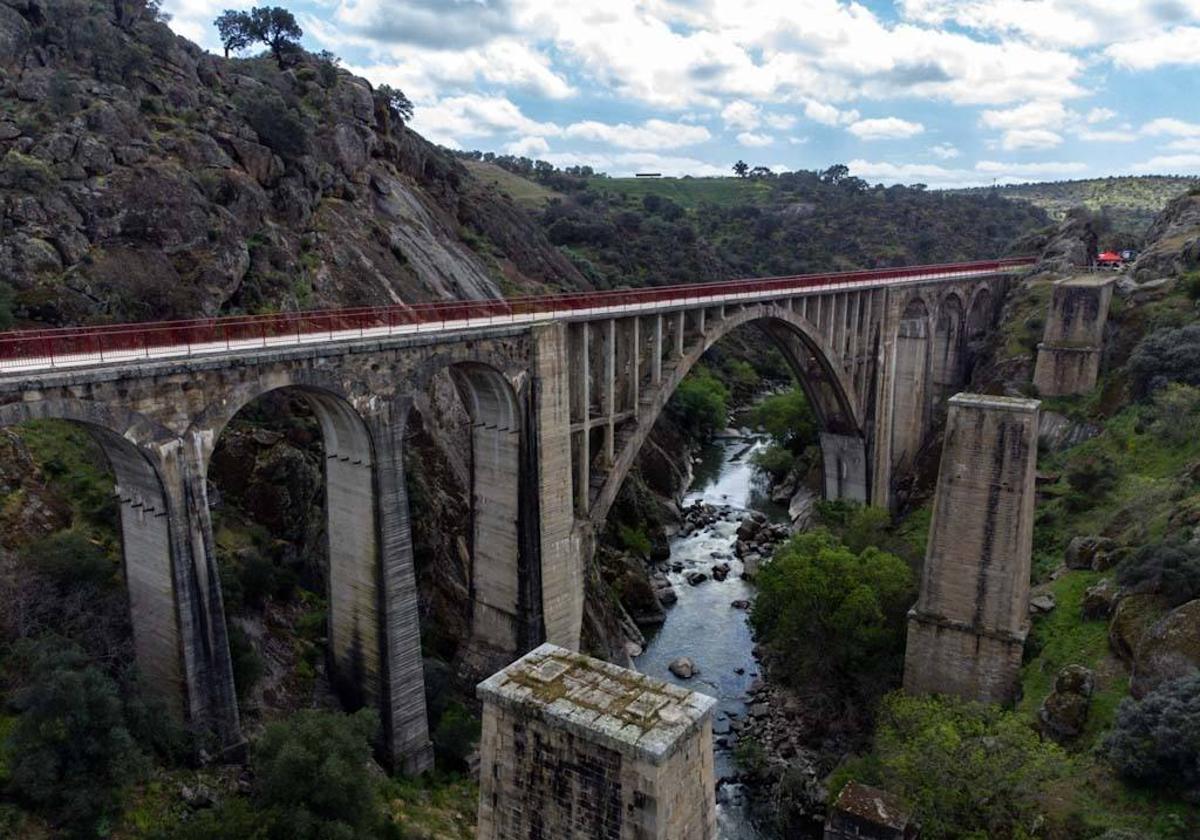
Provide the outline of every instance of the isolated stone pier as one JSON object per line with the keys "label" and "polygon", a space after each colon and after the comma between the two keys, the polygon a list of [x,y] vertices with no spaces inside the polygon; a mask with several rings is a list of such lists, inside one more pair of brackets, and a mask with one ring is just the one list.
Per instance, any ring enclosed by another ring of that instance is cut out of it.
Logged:
{"label": "isolated stone pier", "polygon": [[910,693],[943,693],[986,702],[1004,702],[1013,698],[1028,625],[1028,602],[1033,520],[1039,401],[959,393],[950,400],[945,440],[918,603],[910,613],[903,688]]}
{"label": "isolated stone pier", "polygon": [[478,694],[484,704],[478,840],[635,840],[703,840],[716,837],[715,790],[712,742],[713,698],[546,643],[479,685]]}
{"label": "isolated stone pier", "polygon": [[1042,342],[1038,346],[1038,353],[1034,376],[1034,383],[1041,396],[1060,396],[1086,393],[1094,387],[1098,378],[1104,331],[1112,295],[1114,278],[1110,275],[1096,275],[1063,279],[1054,284]]}

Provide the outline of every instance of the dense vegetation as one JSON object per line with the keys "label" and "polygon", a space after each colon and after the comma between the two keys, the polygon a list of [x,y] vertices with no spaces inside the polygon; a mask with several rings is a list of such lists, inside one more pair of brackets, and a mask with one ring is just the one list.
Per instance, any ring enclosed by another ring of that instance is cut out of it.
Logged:
{"label": "dense vegetation", "polygon": [[564,250],[584,275],[598,287],[636,286],[987,258],[1004,254],[1019,236],[1047,224],[1048,216],[1030,204],[1008,201],[993,193],[967,194],[928,191],[923,187],[869,185],[837,165],[822,172],[798,171],[741,179],[608,179],[580,167],[563,170],[526,158],[469,152],[461,154],[469,160],[515,176],[543,188],[536,194],[499,175],[495,179],[501,186],[517,190],[529,205],[541,206],[540,221],[551,242]]}
{"label": "dense vegetation", "polygon": [[758,575],[758,594],[750,617],[755,631],[771,652],[771,671],[793,687],[838,707],[846,700],[873,701],[883,687],[895,682],[904,644],[905,616],[914,596],[914,578],[906,562],[871,545],[855,551],[826,531],[818,530],[797,535],[779,549]]}
{"label": "dense vegetation", "polygon": [[1138,246],[1140,238],[1155,217],[1171,199],[1195,188],[1199,182],[1196,177],[1152,176],[1120,176],[1106,178],[1006,185],[995,188],[977,188],[962,191],[968,194],[982,194],[994,190],[1004,197],[1029,203],[1046,211],[1055,219],[1061,219],[1073,208],[1084,207],[1096,214],[1102,222],[1101,235],[1112,233],[1116,237],[1105,243],[1109,247]]}

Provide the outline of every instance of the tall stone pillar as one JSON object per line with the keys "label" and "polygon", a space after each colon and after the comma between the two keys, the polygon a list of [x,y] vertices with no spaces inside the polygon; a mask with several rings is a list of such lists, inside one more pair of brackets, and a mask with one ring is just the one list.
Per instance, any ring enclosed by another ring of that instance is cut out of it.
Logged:
{"label": "tall stone pillar", "polygon": [[397,400],[382,406],[366,420],[375,452],[375,500],[379,555],[379,601],[382,649],[382,691],[377,701],[382,713],[386,752],[394,768],[415,775],[434,766],[432,748],[428,733],[421,651],[417,584],[413,562],[411,523],[403,456],[403,444],[406,410]]}
{"label": "tall stone pillar", "polygon": [[584,552],[573,514],[569,377],[566,324],[534,325],[531,395],[537,468],[528,474],[526,480],[535,481],[534,494],[537,500],[542,610],[546,639],[565,648],[578,650],[582,628],[585,584]]}
{"label": "tall stone pillar", "polygon": [[[167,515],[170,558],[179,644],[189,720],[196,726],[214,731],[226,751],[237,751],[243,746],[217,563],[202,460],[202,440],[193,438],[169,440],[154,447]],[[144,532],[139,539],[126,546],[126,562],[136,568],[157,560],[151,556],[162,550],[160,538]],[[140,598],[131,580],[131,605],[136,612]]]}
{"label": "tall stone pillar", "polygon": [[1104,331],[1113,290],[1113,275],[1093,275],[1059,280],[1054,284],[1042,342],[1039,346],[1033,381],[1041,396],[1055,396],[1087,393],[1094,387],[1098,378]]}
{"label": "tall stone pillar", "polygon": [[959,394],[950,399],[946,433],[918,602],[910,612],[903,688],[910,693],[943,693],[986,702],[1005,702],[1013,700],[1027,632],[1039,401],[1026,399]]}
{"label": "tall stone pillar", "polygon": [[538,837],[559,840],[707,840],[716,837],[715,787],[712,742],[713,698],[546,643],[480,684],[476,692],[483,703],[478,840],[527,840]]}

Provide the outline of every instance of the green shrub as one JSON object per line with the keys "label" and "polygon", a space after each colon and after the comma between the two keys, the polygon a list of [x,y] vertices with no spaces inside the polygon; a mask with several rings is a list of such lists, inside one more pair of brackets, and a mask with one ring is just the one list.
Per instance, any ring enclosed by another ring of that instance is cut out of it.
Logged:
{"label": "green shrub", "polygon": [[266,95],[239,98],[236,103],[238,108],[264,144],[285,159],[295,159],[306,153],[310,142],[309,128],[304,119],[279,96]]}
{"label": "green shrub", "polygon": [[1173,607],[1200,597],[1200,545],[1180,540],[1172,540],[1142,546],[1134,553],[1120,562],[1116,570],[1117,581],[1125,588],[1135,592],[1161,593]]}
{"label": "green shrub", "polygon": [[14,317],[12,309],[14,294],[12,287],[6,283],[0,281],[0,331],[11,329],[14,323]]}
{"label": "green shrub", "polygon": [[857,502],[844,500],[830,501],[817,501],[816,510],[818,520],[827,527],[852,551],[860,553],[870,546],[899,555],[904,547],[903,540],[895,535],[890,514],[885,508],[866,506]]}
{"label": "green shrub", "polygon": [[119,806],[121,790],[141,773],[145,762],[126,726],[116,684],[106,673],[88,663],[79,650],[53,639],[21,644],[19,655],[31,662],[29,683],[14,694],[13,706],[20,714],[8,740],[10,788],[17,796],[82,837],[96,836]]}
{"label": "green shrub", "polygon": [[922,837],[934,840],[956,838],[1011,838],[1035,836],[1042,819],[1039,797],[1050,783],[1064,776],[1069,769],[1066,756],[1056,744],[1042,740],[1026,720],[997,706],[971,703],[948,697],[912,697],[896,692],[886,697],[880,708],[873,760],[878,783],[904,798],[914,809],[922,827]]}
{"label": "green shrub", "polygon": [[768,757],[765,749],[760,741],[752,737],[740,738],[734,749],[734,760],[737,767],[752,778],[760,778],[766,775],[768,768]]}
{"label": "green shrub", "polygon": [[255,799],[270,822],[268,836],[280,840],[317,840],[382,836],[386,822],[368,766],[379,722],[375,711],[365,709],[350,715],[303,709],[282,722],[270,724],[252,750],[252,767],[255,777]]}
{"label": "green shrub", "polygon": [[1112,764],[1123,777],[1143,784],[1168,788],[1193,795],[1200,794],[1200,671],[1161,685],[1138,702],[1129,697],[1121,702],[1114,729],[1105,742],[1104,749]]}
{"label": "green shrub", "polygon": [[758,579],[759,592],[750,618],[756,631],[778,657],[781,676],[798,687],[828,677],[844,685],[857,685],[872,691],[898,671],[903,652],[906,611],[913,601],[913,576],[908,566],[899,558],[870,547],[855,553],[824,530],[791,537],[762,569]]}
{"label": "green shrub", "polygon": [[767,473],[774,482],[782,481],[789,475],[796,464],[796,457],[789,449],[774,443],[755,452],[752,456],[752,463],[757,467]]}
{"label": "green shrub", "polygon": [[1127,366],[1135,396],[1145,397],[1172,382],[1179,382],[1191,385],[1200,385],[1200,323],[1186,326],[1159,330],[1141,340],[1131,354]]}
{"label": "green shrub", "polygon": [[264,673],[265,667],[263,661],[252,645],[248,636],[236,622],[229,622],[226,627],[234,682],[237,695],[241,699],[245,699]]}
{"label": "green shrub", "polygon": [[1074,511],[1082,511],[1092,507],[1107,496],[1117,486],[1119,475],[1118,469],[1112,459],[1104,454],[1088,456],[1071,462],[1064,473],[1071,492],[1064,498],[1068,508]]}
{"label": "green shrub", "polygon": [[271,819],[262,813],[247,799],[231,797],[220,802],[217,806],[190,814],[185,821],[163,827],[151,835],[155,840],[266,840],[270,837]]}
{"label": "green shrub", "polygon": [[1155,437],[1173,446],[1181,446],[1192,443],[1200,437],[1200,388],[1178,383],[1172,383],[1154,393],[1150,417],[1151,421],[1150,430]]}
{"label": "green shrub", "polygon": [[698,366],[680,383],[667,406],[667,411],[690,436],[697,439],[709,438],[716,431],[724,427],[728,416],[727,406],[729,395],[727,388],[706,368]]}
{"label": "green shrub", "polygon": [[104,550],[89,540],[82,534],[73,530],[63,530],[28,544],[22,552],[25,561],[55,583],[61,590],[88,587],[102,588],[114,582],[115,566]]}
{"label": "green shrub", "polygon": [[1179,285],[1189,299],[1196,301],[1200,300],[1200,272],[1190,272],[1180,278]]}
{"label": "green shrub", "polygon": [[618,529],[619,539],[626,550],[639,555],[643,558],[649,558],[651,550],[651,542],[643,529],[622,524]]}
{"label": "green shrub", "polygon": [[440,716],[431,738],[439,764],[443,768],[458,771],[466,768],[466,760],[477,744],[481,733],[481,722],[459,703],[450,703]]}
{"label": "green shrub", "polygon": [[752,422],[766,431],[778,445],[798,454],[817,439],[817,426],[815,416],[802,389],[797,386],[785,392],[769,396],[757,404],[751,413]]}

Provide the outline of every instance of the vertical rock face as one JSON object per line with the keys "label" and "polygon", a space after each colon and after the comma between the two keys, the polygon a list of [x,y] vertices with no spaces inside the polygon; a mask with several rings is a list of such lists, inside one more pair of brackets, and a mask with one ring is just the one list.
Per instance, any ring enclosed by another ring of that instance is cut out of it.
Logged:
{"label": "vertical rock face", "polygon": [[905,691],[917,693],[946,693],[980,701],[1002,702],[1012,698],[1028,625],[1028,605],[1035,484],[1038,401],[961,393],[950,400],[947,429],[919,598],[910,616],[904,680]]}
{"label": "vertical rock face", "polygon": [[484,704],[480,801],[477,837],[481,840],[526,840],[531,837],[621,840],[708,840],[717,836],[711,717],[716,700],[628,670],[545,644],[480,684],[477,691]]}
{"label": "vertical rock face", "polygon": [[1039,345],[1034,381],[1040,395],[1053,396],[1087,393],[1094,386],[1098,377],[1104,331],[1113,290],[1113,277],[1108,275],[1067,278],[1054,284],[1043,340]]}

